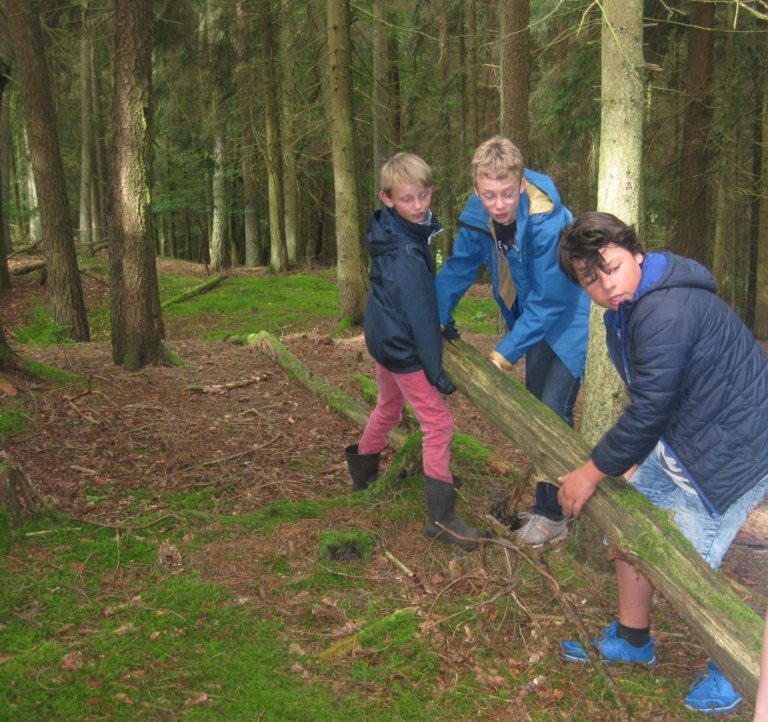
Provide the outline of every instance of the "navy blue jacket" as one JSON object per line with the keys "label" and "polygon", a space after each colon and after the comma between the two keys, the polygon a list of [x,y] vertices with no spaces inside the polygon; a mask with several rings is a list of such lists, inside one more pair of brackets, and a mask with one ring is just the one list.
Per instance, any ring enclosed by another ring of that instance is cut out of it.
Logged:
{"label": "navy blue jacket", "polygon": [[521,194],[516,216],[516,241],[506,255],[516,292],[515,302],[509,307],[499,292],[499,260],[493,235],[493,224],[480,199],[474,192],[459,217],[460,231],[454,243],[452,254],[443,265],[436,282],[440,320],[443,325],[449,324],[454,309],[468,288],[474,284],[481,266],[486,265],[492,281],[493,295],[510,331],[498,343],[496,351],[512,365],[543,338],[575,378],[580,378],[584,373],[589,322],[589,296],[562,272],[558,263],[557,248],[561,231],[572,219],[571,212],[562,204],[555,183],[546,175],[525,168],[527,190]]}
{"label": "navy blue jacket", "polygon": [[597,468],[610,475],[620,475],[647,456],[661,439],[713,515],[724,513],[730,505],[768,474],[768,359],[735,312],[716,295],[716,284],[708,270],[694,261],[671,254],[648,253],[643,261],[641,282],[633,299],[604,314],[609,355],[628,387],[629,402],[615,426],[606,433],[591,453]]}
{"label": "navy blue jacket", "polygon": [[423,370],[430,383],[444,393],[450,393],[454,388],[442,371],[442,338],[438,315],[434,281],[435,267],[429,246],[430,238],[443,229],[433,217],[429,225],[414,224],[404,219],[393,209],[385,207],[374,213],[367,230],[366,244],[371,256],[370,286],[364,325],[366,345],[372,357],[385,368],[395,373],[406,373]]}

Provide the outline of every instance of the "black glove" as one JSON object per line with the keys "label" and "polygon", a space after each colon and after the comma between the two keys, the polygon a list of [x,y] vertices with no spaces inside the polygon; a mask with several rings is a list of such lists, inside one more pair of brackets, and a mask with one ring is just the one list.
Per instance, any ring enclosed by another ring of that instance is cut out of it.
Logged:
{"label": "black glove", "polygon": [[448,379],[444,372],[441,371],[440,375],[434,384],[438,391],[444,395],[448,395],[456,391],[457,387]]}
{"label": "black glove", "polygon": [[455,319],[450,319],[448,323],[444,326],[442,330],[442,334],[443,338],[449,341],[459,340],[461,337],[456,327]]}

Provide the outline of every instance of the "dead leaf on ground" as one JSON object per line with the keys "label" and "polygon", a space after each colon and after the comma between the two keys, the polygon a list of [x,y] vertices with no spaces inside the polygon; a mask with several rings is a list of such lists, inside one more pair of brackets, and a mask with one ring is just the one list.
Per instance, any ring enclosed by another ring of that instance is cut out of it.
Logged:
{"label": "dead leaf on ground", "polygon": [[203,692],[188,700],[184,702],[184,707],[188,707],[209,704],[211,700],[208,694]]}
{"label": "dead leaf on ground", "polygon": [[18,393],[17,389],[11,384],[5,381],[0,381],[0,395],[9,396],[16,396]]}

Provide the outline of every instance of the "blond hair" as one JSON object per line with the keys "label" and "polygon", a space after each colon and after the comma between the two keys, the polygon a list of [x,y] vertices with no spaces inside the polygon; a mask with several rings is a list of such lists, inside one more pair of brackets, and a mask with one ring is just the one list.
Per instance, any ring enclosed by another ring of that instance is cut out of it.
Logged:
{"label": "blond hair", "polygon": [[520,151],[508,138],[501,136],[494,136],[481,144],[475,152],[471,165],[472,178],[476,184],[479,179],[486,178],[491,180],[522,179],[524,168],[524,160]]}
{"label": "blond hair", "polygon": [[410,184],[430,189],[433,185],[432,171],[425,161],[415,154],[400,152],[395,155],[384,164],[380,172],[380,190],[389,196],[395,184]]}

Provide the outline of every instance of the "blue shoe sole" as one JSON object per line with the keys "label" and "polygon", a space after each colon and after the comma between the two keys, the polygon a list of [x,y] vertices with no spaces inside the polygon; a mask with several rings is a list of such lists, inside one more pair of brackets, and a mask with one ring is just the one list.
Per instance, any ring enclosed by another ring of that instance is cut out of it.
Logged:
{"label": "blue shoe sole", "polygon": [[[582,644],[577,641],[568,641],[560,643],[563,653],[563,657],[565,661],[574,662],[590,663],[590,660]],[[655,654],[649,661],[640,660],[610,659],[601,654],[601,659],[606,662],[613,663],[638,664],[648,666],[654,666],[656,662]]]}
{"label": "blue shoe sole", "polygon": [[684,706],[689,710],[705,714],[715,715],[716,714],[727,714],[735,710],[742,702],[742,698],[740,697],[729,705],[722,707],[714,707],[700,708],[692,705],[686,702]]}

